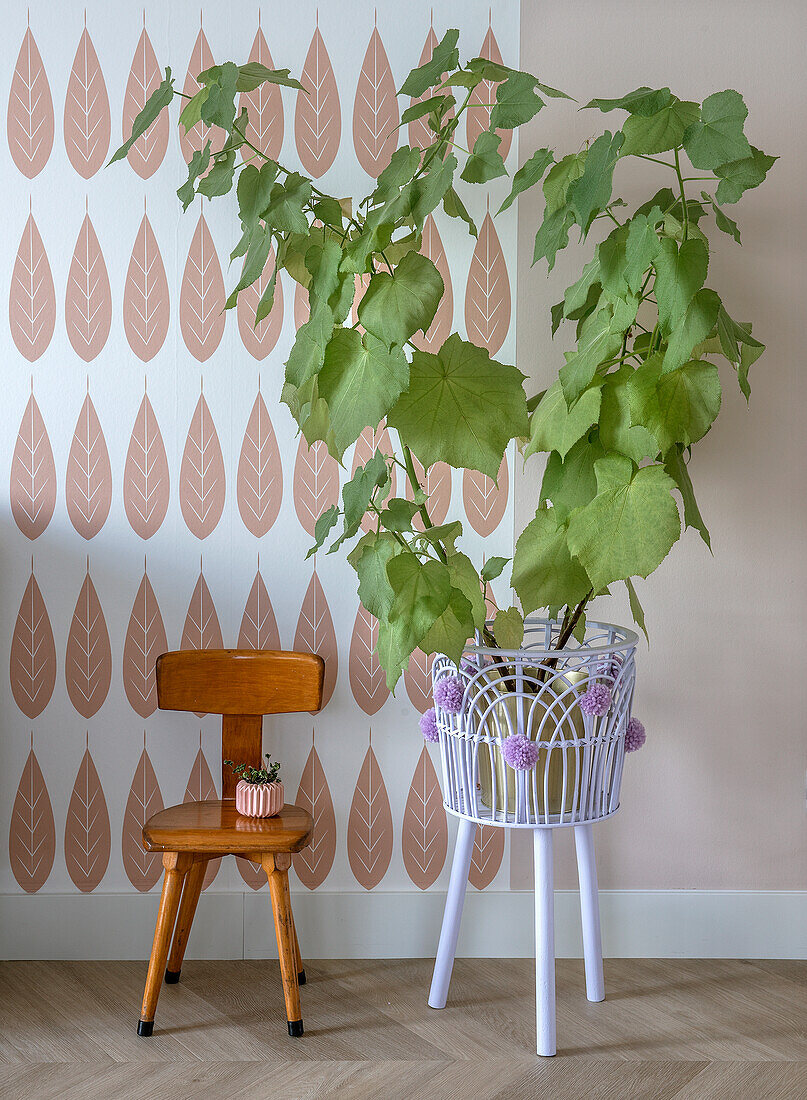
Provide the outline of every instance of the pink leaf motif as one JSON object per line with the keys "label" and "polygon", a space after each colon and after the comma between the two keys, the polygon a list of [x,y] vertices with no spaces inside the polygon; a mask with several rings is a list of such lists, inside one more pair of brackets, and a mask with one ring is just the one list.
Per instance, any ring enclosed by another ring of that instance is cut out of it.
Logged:
{"label": "pink leaf motif", "polygon": [[29,26],[21,46],[10,87],[7,121],[7,133],[10,152],[17,169],[28,178],[34,178],[46,164],[52,149],[54,133],[54,118],[52,98],[45,70],[37,47]]}
{"label": "pink leaf motif", "polygon": [[145,892],[151,890],[161,876],[163,868],[161,853],[144,851],[142,840],[142,832],[145,822],[154,814],[162,810],[164,805],[157,778],[147,752],[144,747],[134,774],[124,815],[122,831],[122,855],[125,872],[131,883],[138,891]]}
{"label": "pink leaf motif", "polygon": [[323,512],[339,501],[339,466],[335,459],[328,453],[326,443],[317,440],[310,448],[305,438],[301,435],[296,459],[293,482],[293,497],[296,511],[300,524],[306,532],[313,538],[316,521]]}
{"label": "pink leaf motif", "polygon": [[465,320],[468,339],[480,346],[485,347],[491,355],[495,355],[504,342],[510,325],[511,307],[510,287],[506,264],[499,240],[489,212],[484,219],[474,251],[469,271],[465,303]]}
{"label": "pink leaf motif", "polygon": [[[385,455],[393,455],[394,453],[388,430],[383,423],[376,429],[366,427],[360,435],[354,447],[351,471],[351,479],[355,474],[358,468],[366,464],[378,450]],[[390,497],[395,497],[397,480],[394,466],[391,470],[391,485],[389,493]],[[366,532],[373,528],[372,516],[365,515],[361,523],[361,529]]]}
{"label": "pink leaf motif", "polygon": [[307,290],[300,283],[295,283],[294,314],[295,330],[299,329],[304,324],[308,321],[310,314],[310,309]]}
{"label": "pink leaf motif", "polygon": [[68,693],[75,710],[86,720],[96,714],[105,700],[111,683],[112,662],[109,636],[101,605],[89,573],[87,572],[77,601],[68,636],[65,660],[65,675]]}
{"label": "pink leaf motif", "polygon": [[[214,781],[203,752],[200,746],[195,758],[182,802],[216,800],[218,796]],[[203,882],[203,889],[207,889],[215,878],[221,866],[221,857],[209,861]]]}
{"label": "pink leaf motif", "polygon": [[476,829],[468,880],[476,889],[483,890],[492,882],[499,870],[504,854],[505,830],[500,827],[481,825]]}
{"label": "pink leaf motif", "polygon": [[124,471],[123,490],[124,507],[131,527],[141,538],[148,539],[159,529],[165,517],[169,503],[170,483],[168,463],[164,444],[152,406],[145,393],[135,421],[130,439]]}
{"label": "pink leaf motif", "polygon": [[168,649],[166,633],[159,606],[148,576],[145,572],[135,597],[129,621],[124,645],[122,674],[125,692],[131,706],[141,717],[146,718],[153,714],[157,707],[155,668],[157,658]]}
{"label": "pink leaf motif", "polygon": [[110,108],[104,79],[91,38],[85,25],[75,57],[67,87],[64,117],[64,134],[66,151],[73,168],[85,179],[89,179],[102,167],[109,147],[110,135]]}
{"label": "pink leaf motif", "polygon": [[83,893],[93,892],[103,878],[109,862],[111,843],[110,825],[106,801],[96,769],[88,748],[79,768],[68,808],[65,830],[64,850],[68,873],[75,886]]}
{"label": "pink leaf motif", "polygon": [[[209,139],[211,143],[211,150],[215,151],[222,147],[225,137],[224,131],[215,126],[209,128],[201,120],[187,133],[182,125],[179,130],[181,152],[187,164],[191,161],[193,153],[204,148]],[[183,89],[184,94],[192,97],[201,89],[197,80],[198,75],[215,64],[209,45],[202,29],[200,27],[189,62]]]}
{"label": "pink leaf motif", "polygon": [[33,362],[43,354],[52,339],[56,318],[56,305],[55,292],[51,270],[38,229],[33,217],[29,215],[16,256],[12,274],[9,298],[9,320],[12,338],[18,350],[29,362]]}
{"label": "pink leaf motif", "polygon": [[77,421],[68,458],[66,477],[66,496],[68,513],[75,529],[86,540],[92,539],[104,525],[110,510],[112,495],[112,481],[110,461],[104,437],[91,397],[87,394]]}
{"label": "pink leaf motif", "polygon": [[262,360],[275,348],[282,329],[284,310],[282,281],[278,278],[275,284],[273,305],[269,314],[255,326],[255,319],[260,300],[268,284],[275,267],[275,249],[271,249],[263,272],[257,281],[239,293],[236,308],[239,331],[244,347],[257,360]]}
{"label": "pink leaf motif", "polygon": [[[425,149],[434,143],[436,135],[429,127],[427,115],[409,122],[408,126],[409,142],[410,147],[415,148]],[[438,38],[431,26],[419,62],[419,67],[427,64],[431,59],[434,48],[438,43]],[[432,89],[428,89],[422,96],[410,98],[410,107],[420,103],[434,95]],[[455,116],[453,107],[445,116],[446,120]]]}
{"label": "pink leaf motif", "polygon": [[31,748],[20,779],[12,811],[9,835],[9,853],[11,869],[18,884],[26,893],[35,893],[45,884],[51,872],[55,855],[55,825],[51,803],[45,782],[35,754]]}
{"label": "pink leaf motif", "polygon": [[417,649],[411,654],[407,667],[404,671],[404,681],[408,697],[413,706],[421,713],[433,706],[431,672],[431,667],[434,657],[425,655],[421,650]]}
{"label": "pink leaf motif", "polygon": [[10,500],[12,513],[19,529],[29,540],[35,540],[47,527],[54,513],[57,488],[55,465],[50,441],[38,406],[32,393],[27,404],[19,429],[11,463],[10,488]]}
{"label": "pink leaf motif", "polygon": [[225,328],[225,290],[221,269],[215,247],[204,216],[200,214],[185,266],[180,294],[180,326],[184,342],[189,352],[200,362],[206,361],[219,346]]}
{"label": "pink leaf motif", "polygon": [[65,305],[65,318],[68,337],[75,352],[84,362],[91,362],[105,346],[110,331],[112,315],[112,299],[106,265],[90,217],[86,215],[76,242],[68,277]]}
{"label": "pink leaf motif", "polygon": [[[428,471],[424,471],[422,464],[413,455],[413,462],[418,481],[422,489],[430,495],[427,505],[430,518],[435,525],[443,524],[450,504],[452,487],[452,477],[451,468],[447,463],[438,462],[429,467]],[[412,524],[419,530],[423,530],[423,523],[421,517],[417,515]],[[408,499],[413,499],[413,492],[407,478],[405,492]]]}
{"label": "pink leaf motif", "polygon": [[303,885],[312,891],[324,882],[331,870],[335,855],[337,836],[333,801],[321,762],[313,744],[302,773],[295,803],[310,812],[314,820],[313,838],[309,847],[293,856],[294,869]]}
{"label": "pink leaf motif", "polygon": [[371,745],[366,753],[353,796],[347,827],[347,847],[350,866],[354,876],[361,886],[369,890],[377,886],[387,872],[391,860],[393,845],[393,826],[389,800],[380,769]]}
{"label": "pink leaf motif", "polygon": [[354,146],[360,165],[371,177],[377,177],[388,164],[397,146],[399,117],[395,82],[378,29],[374,28],[365,55],[357,86],[354,104],[353,125]]}
{"label": "pink leaf motif", "polygon": [[[480,133],[489,128],[492,105],[496,100],[496,93],[498,82],[483,80],[472,92],[466,114],[466,128],[467,148],[472,149]],[[500,65],[503,63],[499,47],[491,26],[489,26],[479,56]],[[501,140],[499,151],[503,159],[506,159],[512,141],[512,131],[508,129],[495,131]]]}
{"label": "pink leaf motif", "polygon": [[270,599],[260,572],[257,571],[244,610],[237,643],[238,648],[249,649],[280,650],[281,646],[278,627]]}
{"label": "pink leaf motif", "polygon": [[168,284],[162,259],[149,219],[144,214],[131,255],[124,291],[123,310],[124,328],[129,345],[136,356],[143,362],[149,362],[162,347],[168,331],[170,309]]}
{"label": "pink leaf motif", "polygon": [[509,480],[507,459],[505,454],[498,475],[498,485],[490,478],[480,472],[466,469],[463,474],[463,501],[467,518],[475,531],[482,536],[490,535],[502,520],[507,505],[509,490]]}
{"label": "pink leaf motif", "polygon": [[211,415],[204,396],[200,395],[191,423],[186,441],[180,472],[179,490],[181,511],[189,530],[199,539],[204,539],[215,529],[221,517],[225,500],[225,473],[222,451]]}
{"label": "pink leaf motif", "polygon": [[[161,82],[161,73],[151,42],[144,26],[132,62],[124,98],[122,130],[124,139],[131,133],[134,119]],[[162,163],[168,145],[169,125],[168,113],[163,111],[131,147],[128,154],[129,164],[142,179],[148,179]]]}
{"label": "pink leaf motif", "polygon": [[378,657],[378,620],[360,605],[356,617],[351,641],[349,657],[349,680],[354,697],[357,703],[366,714],[373,715],[383,706],[389,695],[385,674]]}
{"label": "pink leaf motif", "polygon": [[[273,161],[280,157],[284,133],[284,117],[281,91],[278,85],[267,82],[250,92],[241,93],[239,111],[247,110],[249,119],[246,131],[247,139]],[[270,69],[274,69],[274,64],[262,31],[259,26],[253,42],[248,62],[262,64]],[[254,160],[254,154],[247,146],[243,146],[241,151],[245,161]]]}
{"label": "pink leaf motif", "polygon": [[274,430],[262,396],[259,391],[254,402],[241,447],[237,476],[237,499],[240,514],[246,528],[256,537],[261,537],[269,531],[277,519],[282,499],[283,481],[280,454]]}
{"label": "pink leaf motif", "polygon": [[36,717],[46,708],[54,690],[56,675],[56,654],[53,633],[46,607],[32,568],[31,574],[23,596],[13,631],[10,653],[10,678],[12,693],[19,708],[30,720]]}
{"label": "pink leaf motif", "polygon": [[204,649],[223,649],[223,641],[221,629],[214,604],[203,574],[201,571],[189,603],[180,644],[181,650]]}
{"label": "pink leaf motif", "polygon": [[402,825],[402,848],[404,865],[410,878],[419,889],[424,890],[431,886],[440,874],[446,858],[448,835],[446,816],[439,781],[425,744],[415,770],[407,799]]}
{"label": "pink leaf motif", "polygon": [[325,663],[322,708],[326,706],[333,694],[338,672],[338,651],[336,635],[329,607],[316,571],[314,571],[302,604],[292,649],[321,655]]}
{"label": "pink leaf motif", "polygon": [[352,319],[354,324],[362,335],[366,331],[358,322],[358,308],[368,288],[371,277],[369,273],[355,276],[355,288],[354,298],[352,306]]}
{"label": "pink leaf motif", "polygon": [[242,856],[236,856],[236,865],[241,876],[244,881],[252,890],[256,891],[267,885],[267,876],[261,865],[253,862]]}
{"label": "pink leaf motif", "polygon": [[338,91],[333,69],[318,26],[314,32],[300,79],[305,91],[298,92],[295,116],[295,135],[298,154],[304,171],[314,178],[320,178],[334,162],[341,136],[341,115]]}
{"label": "pink leaf motif", "polygon": [[429,214],[424,225],[421,253],[432,260],[443,280],[444,292],[431,325],[425,334],[421,332],[416,333],[412,339],[415,346],[425,351],[436,352],[451,332],[453,325],[454,302],[450,272],[444,247],[433,219]]}

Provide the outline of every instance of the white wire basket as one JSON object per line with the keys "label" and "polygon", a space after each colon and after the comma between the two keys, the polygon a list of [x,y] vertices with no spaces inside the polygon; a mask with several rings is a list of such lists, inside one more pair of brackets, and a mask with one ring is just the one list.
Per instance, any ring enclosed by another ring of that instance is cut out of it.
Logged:
{"label": "white wire basket", "polygon": [[[560,623],[531,616],[526,621],[523,647],[515,651],[494,649],[478,644],[466,648],[459,668],[445,656],[437,655],[432,666],[433,689],[448,677],[458,677],[463,698],[457,714],[435,704],[446,809],[453,814],[494,826],[531,828],[577,825],[604,819],[618,810],[625,748],[625,731],[630,718],[635,681],[635,652],[638,639],[634,631],[607,623],[587,622],[583,642],[572,639],[561,651],[552,648],[560,632]],[[522,770],[508,765],[503,750],[504,742],[517,734],[534,742],[535,765]],[[611,693],[605,713],[590,713],[589,703],[596,694],[602,710]],[[586,693],[598,683],[609,690],[592,693],[580,705]]]}

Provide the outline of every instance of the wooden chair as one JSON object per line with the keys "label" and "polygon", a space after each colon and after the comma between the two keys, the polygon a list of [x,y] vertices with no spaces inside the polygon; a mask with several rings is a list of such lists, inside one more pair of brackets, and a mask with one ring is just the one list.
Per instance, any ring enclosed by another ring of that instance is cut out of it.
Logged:
{"label": "wooden chair", "polygon": [[[209,859],[230,853],[244,856],[262,865],[269,881],[290,1037],[303,1035],[299,988],[306,981],[291,910],[288,875],[292,854],[310,845],[314,822],[307,810],[287,804],[278,816],[264,819],[243,818],[236,813],[234,797],[237,780],[229,767],[222,769],[222,800],[195,801],[164,809],[151,817],[142,828],[144,849],[162,852],[165,873],[137,1035],[151,1036],[162,979],[171,984],[179,981],[183,959]],[[161,709],[222,714],[222,758],[259,767],[262,759],[262,715],[317,710],[321,707],[324,664],[319,656],[290,652],[242,650],[173,651],[158,657],[156,669],[158,704]]]}

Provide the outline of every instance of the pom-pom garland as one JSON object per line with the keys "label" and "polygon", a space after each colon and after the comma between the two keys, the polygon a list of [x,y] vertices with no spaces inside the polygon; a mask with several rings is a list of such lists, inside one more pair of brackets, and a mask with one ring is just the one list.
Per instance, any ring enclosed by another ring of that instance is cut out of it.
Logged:
{"label": "pom-pom garland", "polygon": [[627,724],[625,739],[625,752],[632,752],[638,750],[645,744],[646,738],[646,733],[645,728],[639,718],[631,717]]}
{"label": "pom-pom garland", "polygon": [[419,726],[425,741],[431,743],[436,743],[439,739],[439,732],[437,723],[435,707],[431,707],[421,717],[419,721]]}
{"label": "pom-pom garland", "polygon": [[600,717],[605,715],[611,707],[612,695],[610,688],[600,683],[594,683],[588,689],[580,700],[579,706],[583,713],[590,717]]}
{"label": "pom-pom garland", "polygon": [[527,770],[535,766],[538,759],[539,751],[539,745],[522,734],[511,734],[502,743],[502,755],[507,765],[516,770]]}
{"label": "pom-pom garland", "polygon": [[437,706],[448,713],[457,714],[461,713],[464,691],[464,687],[461,679],[457,676],[448,676],[438,681],[434,690],[434,699]]}

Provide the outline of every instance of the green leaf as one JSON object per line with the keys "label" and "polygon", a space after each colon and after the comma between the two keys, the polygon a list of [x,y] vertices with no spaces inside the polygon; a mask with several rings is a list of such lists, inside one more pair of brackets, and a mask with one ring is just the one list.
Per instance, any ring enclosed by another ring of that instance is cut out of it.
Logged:
{"label": "green leaf", "polygon": [[447,566],[452,587],[461,591],[469,602],[471,606],[474,626],[481,628],[485,622],[487,611],[484,594],[479,573],[469,558],[461,553],[454,552],[449,555]]}
{"label": "green leaf", "polygon": [[229,133],[232,129],[236,113],[235,95],[238,78],[238,68],[233,62],[227,62],[220,66],[215,66],[199,75],[198,81],[208,86],[208,95],[201,104],[201,121],[208,127],[217,125]]}
{"label": "green leaf", "polygon": [[715,202],[707,192],[702,191],[701,195],[705,202],[710,205],[713,211],[717,228],[731,237],[739,244],[741,244],[740,230],[736,222],[725,214],[721,207]]}
{"label": "green leaf", "polygon": [[532,156],[514,175],[511,190],[499,208],[498,213],[502,212],[510,207],[517,196],[537,183],[543,176],[548,166],[554,163],[554,156],[551,150],[543,148],[537,150]]}
{"label": "green leaf", "polygon": [[582,565],[571,556],[567,525],[559,520],[553,509],[540,508],[521,534],[516,544],[511,582],[518,596],[525,615],[539,608],[574,606],[591,590],[591,583]]}
{"label": "green leaf", "polygon": [[452,184],[457,162],[456,157],[451,154],[442,159],[435,156],[424,175],[412,180],[406,187],[402,196],[400,208],[397,204],[393,207],[397,218],[407,218],[421,234],[425,220],[443,201]]}
{"label": "green leaf", "polygon": [[312,209],[315,217],[320,220],[323,224],[334,228],[341,231],[343,224],[343,209],[340,201],[335,198],[327,195],[317,199],[312,204]]}
{"label": "green leaf", "polygon": [[380,272],[373,275],[358,308],[358,318],[364,328],[388,346],[397,345],[402,346],[418,330],[427,331],[431,324],[444,291],[444,283],[433,262],[425,256],[415,252],[408,252],[392,273]]}
{"label": "green leaf", "polygon": [[443,209],[447,216],[454,218],[459,218],[465,222],[468,226],[469,234],[475,238],[478,237],[478,231],[474,222],[455,189],[452,186],[447,189],[442,199]]}
{"label": "green leaf", "polygon": [[741,360],[740,348],[744,344],[759,350],[751,361],[755,361],[764,349],[763,345],[751,335],[751,324],[741,324],[733,320],[721,304],[717,317],[717,333],[722,353],[733,365],[737,366]]}
{"label": "green leaf", "polygon": [[[743,342],[740,346],[740,362],[738,368],[738,383],[743,394],[747,401],[750,397],[750,386],[748,380],[748,375],[750,367],[758,359],[765,349],[764,345],[760,344],[755,347]],[[750,334],[750,323],[748,329]]]}
{"label": "green leaf", "polygon": [[348,560],[356,571],[359,578],[358,594],[363,606],[381,622],[385,621],[392,606],[395,595],[387,575],[387,565],[395,555],[401,552],[398,544],[391,534],[371,531],[362,537],[348,556]]}
{"label": "green leaf", "polygon": [[755,188],[765,180],[768,171],[779,157],[767,155],[750,145],[750,156],[717,166],[715,173],[720,179],[715,196],[718,203],[736,203],[746,190]]}
{"label": "green leaf", "polygon": [[656,226],[662,217],[659,207],[655,207],[647,214],[635,214],[630,222],[625,249],[625,263],[624,276],[632,293],[638,294],[646,273],[660,251],[661,243],[656,230]]}
{"label": "green leaf", "polygon": [[413,532],[412,521],[418,510],[418,505],[408,499],[395,497],[390,499],[379,517],[382,525],[387,530],[397,533],[409,533]]}
{"label": "green leaf", "polygon": [[476,626],[471,603],[461,589],[451,586],[449,602],[445,610],[438,618],[419,644],[419,648],[425,653],[443,653],[459,664],[467,641],[473,634]]}
{"label": "green leaf", "polygon": [[425,467],[442,460],[455,468],[475,469],[495,479],[507,444],[511,438],[528,434],[528,420],[522,374],[514,367],[491,360],[487,351],[463,340],[455,333],[446,340],[437,354],[414,351],[410,367],[410,385],[388,416],[388,423],[399,431]]}
{"label": "green leaf", "polygon": [[421,117],[432,112],[439,111],[447,106],[453,106],[454,98],[444,94],[430,97],[421,101],[414,103],[408,108],[403,111],[401,115],[401,125],[404,125]]}
{"label": "green leaf", "polygon": [[595,387],[585,390],[569,409],[559,380],[555,381],[546,393],[530,420],[530,441],[524,452],[524,457],[543,451],[556,451],[562,459],[576,443],[598,419],[601,400],[600,388]]}
{"label": "green leaf", "polygon": [[665,238],[659,242],[659,250],[654,262],[656,276],[654,289],[658,307],[659,321],[668,333],[681,318],[695,295],[703,286],[707,274],[709,258],[708,251],[703,241],[689,238],[678,247],[675,241]]}
{"label": "green leaf", "polygon": [[609,454],[595,464],[599,493],[590,503],[569,517],[568,546],[583,565],[596,591],[613,582],[637,575],[645,578],[659,565],[680,535],[680,523],[677,509],[670,492],[675,484],[659,464],[636,469],[632,461],[621,455]]}
{"label": "green leaf", "polygon": [[203,106],[210,93],[210,88],[206,86],[200,89],[186,104],[180,114],[178,122],[184,128],[187,133],[197,125],[201,120],[201,114]]}
{"label": "green leaf", "polygon": [[609,451],[615,451],[628,457],[638,464],[645,458],[655,458],[658,452],[658,445],[654,437],[644,426],[632,425],[631,420],[628,385],[634,373],[634,368],[626,362],[618,370],[608,375],[602,390],[602,398],[599,422],[599,434],[602,445]]}
{"label": "green leaf", "polygon": [[[333,552],[342,542],[353,537],[358,531],[376,489],[384,486],[389,479],[389,474],[385,457],[377,450],[365,465],[358,468],[352,479],[344,484],[342,491],[344,522],[344,529],[339,539],[328,553]],[[363,543],[368,546],[371,541],[362,539],[355,550]]]}
{"label": "green leaf", "polygon": [[499,136],[488,129],[480,133],[475,142],[474,147],[466,162],[465,167],[460,178],[469,183],[483,183],[491,179],[507,174],[503,159],[499,151],[501,140]]}
{"label": "green leaf", "polygon": [[697,103],[676,100],[648,117],[635,114],[626,120],[623,126],[625,140],[621,152],[621,156],[640,154],[646,155],[655,154],[671,150],[681,145],[686,129],[699,120],[700,110]]}
{"label": "green leaf", "polygon": [[229,296],[225,304],[225,309],[233,308],[236,304],[238,295],[240,291],[253,284],[262,274],[267,262],[272,241],[272,234],[264,227],[258,224],[252,232],[248,249],[238,284]]}
{"label": "green leaf", "polygon": [[378,425],[407,386],[409,378],[409,365],[401,347],[389,348],[369,332],[362,337],[356,329],[337,327],[325,350],[324,361],[318,376],[318,391],[329,407],[330,426],[337,451],[335,456],[340,460],[346,448],[357,440],[364,427]]}
{"label": "green leaf", "polygon": [[306,555],[306,560],[318,551],[326,541],[331,530],[338,523],[339,511],[336,505],[332,505],[326,510],[320,514],[315,524],[315,533],[314,531],[315,542],[314,546],[310,548]]}
{"label": "green leaf", "polygon": [[278,267],[276,262],[270,277],[259,300],[256,310],[254,328],[264,319],[268,316],[273,307],[277,279]]}
{"label": "green leaf", "polygon": [[687,129],[683,137],[683,144],[693,166],[699,169],[715,169],[730,162],[752,157],[752,150],[743,132],[743,125],[748,112],[742,97],[738,92],[730,89],[709,96],[702,103],[699,120],[692,123]]}
{"label": "green leaf", "polygon": [[524,637],[524,621],[520,611],[514,607],[507,609],[500,609],[495,616],[493,629],[497,644],[501,648],[507,650],[516,650],[521,647]]}
{"label": "green leaf", "polygon": [[251,92],[264,83],[270,83],[297,89],[306,92],[303,86],[296,78],[290,77],[289,69],[275,70],[270,69],[258,62],[250,62],[239,67],[238,71],[237,92]]}
{"label": "green leaf", "polygon": [[594,99],[585,105],[586,108],[597,108],[603,113],[618,109],[624,110],[635,116],[652,116],[668,105],[672,97],[669,88],[653,89],[643,86],[618,99]]}
{"label": "green leaf", "polygon": [[584,437],[577,442],[564,459],[556,452],[549,455],[542,482],[540,504],[549,499],[560,522],[564,521],[574,510],[587,504],[598,493],[594,465],[605,453],[597,433],[591,433],[591,438]]}
{"label": "green leaf", "polygon": [[281,232],[304,233],[308,230],[308,222],[302,208],[311,200],[311,181],[296,172],[288,173],[284,184],[276,183],[271,190],[269,204],[260,214],[267,223]]}
{"label": "green leaf", "polygon": [[481,579],[485,584],[495,579],[500,575],[510,559],[498,556],[495,556],[488,559],[484,564],[481,571]]}
{"label": "green leaf", "polygon": [[589,148],[582,175],[570,184],[568,190],[568,204],[585,237],[594,218],[608,203],[611,197],[614,168],[618,158],[623,141],[623,134],[618,131],[613,135],[606,130]]}
{"label": "green leaf", "polygon": [[533,264],[542,258],[547,258],[548,271],[551,271],[554,265],[557,252],[565,248],[568,243],[568,231],[574,220],[571,212],[565,208],[549,213],[545,213],[544,219],[536,234],[534,247]]}
{"label": "green leaf", "polygon": [[[317,373],[322,368],[326,349],[334,328],[333,315],[326,302],[316,300],[311,310],[309,320],[297,330],[294,342],[286,364],[286,381],[296,387],[300,387]],[[284,395],[283,399],[288,404]]]}
{"label": "green leaf", "polygon": [[547,212],[551,213],[566,206],[568,193],[571,184],[582,176],[589,151],[585,149],[579,153],[566,155],[550,169],[542,185],[547,207]]}
{"label": "green leaf", "polygon": [[531,120],[545,104],[535,91],[537,80],[530,74],[522,72],[511,72],[507,78],[496,86],[496,102],[491,111],[490,120],[490,129],[495,130],[500,128],[513,129]]}
{"label": "green leaf", "polygon": [[399,196],[402,187],[410,181],[419,167],[421,159],[421,150],[403,146],[393,152],[389,163],[378,176],[376,187],[371,198],[371,206],[378,206],[387,204]]}
{"label": "green leaf", "polygon": [[601,293],[599,245],[592,260],[583,267],[580,278],[565,291],[563,305],[563,316],[569,319],[578,319],[585,310],[588,304],[590,293],[594,291],[597,295],[596,301],[598,301]]}
{"label": "green leaf", "polygon": [[[259,170],[254,164],[247,165],[240,171],[237,187],[237,195],[239,207],[239,216],[244,230],[253,227],[269,204],[273,186],[278,173],[278,166],[274,161],[268,161]],[[302,233],[307,233],[308,228],[307,224]]]}
{"label": "green leaf", "polygon": [[564,92],[538,81],[536,83],[540,91],[549,98],[564,98],[574,102],[576,102],[573,97]]}
{"label": "green leaf", "polygon": [[231,191],[235,167],[235,152],[231,150],[222,155],[217,155],[209,172],[199,182],[197,188],[198,193],[210,198],[223,195]]}
{"label": "green leaf", "polygon": [[408,651],[407,656],[416,648],[448,606],[452,588],[447,567],[442,563],[432,560],[421,561],[413,552],[403,552],[390,559],[387,565],[387,576],[394,593],[393,601],[387,616],[388,623],[396,627],[398,646]]}
{"label": "green leaf", "polygon": [[700,534],[707,547],[711,550],[710,534],[703,520],[696,501],[692,484],[683,453],[684,448],[683,444],[677,444],[664,457],[664,469],[673,480],[681,496],[684,508],[684,526],[696,529]]}
{"label": "green leaf", "polygon": [[[417,531],[415,537],[420,545],[428,544],[434,546],[441,545],[449,555],[456,554],[455,542],[462,534],[462,524],[459,520]],[[421,494],[428,499],[425,493]]]}
{"label": "green leaf", "polygon": [[567,403],[575,401],[591,381],[599,365],[615,356],[619,352],[625,331],[634,321],[639,301],[633,297],[628,301],[619,301],[613,306],[605,306],[583,322],[576,351],[567,355],[566,362],[559,372],[559,377]]}
{"label": "green leaf", "polygon": [[669,339],[662,369],[664,374],[673,371],[688,361],[695,345],[708,336],[716,324],[721,301],[714,291],[704,288],[696,293],[686,310],[684,315],[672,332]]}
{"label": "green leaf", "polygon": [[637,369],[627,385],[632,422],[646,427],[655,436],[661,452],[667,452],[676,442],[688,446],[703,437],[719,412],[721,401],[721,389],[717,367],[708,362],[693,360],[671,372],[662,374],[662,354],[656,352]]}
{"label": "green leaf", "polygon": [[410,71],[399,93],[415,98],[419,97],[429,88],[439,83],[444,73],[451,72],[457,68],[459,63],[459,53],[457,46],[459,31],[451,28],[439,43],[435,46],[430,59],[423,65]]}
{"label": "green leaf", "polygon": [[633,584],[630,578],[626,578],[624,582],[628,591],[630,607],[634,622],[639,626],[649,643],[649,638],[646,627],[645,622],[644,612]]}
{"label": "green leaf", "polygon": [[188,177],[186,181],[177,191],[177,195],[182,203],[184,213],[192,202],[195,195],[195,182],[207,169],[210,162],[210,152],[211,144],[208,139],[203,149],[194,151],[188,166]]}
{"label": "green leaf", "polygon": [[127,139],[116,151],[108,162],[108,166],[126,157],[131,147],[149,128],[161,113],[163,109],[170,104],[175,94],[173,84],[170,67],[166,67],[166,77],[149,97],[141,110],[134,119],[131,132]]}

